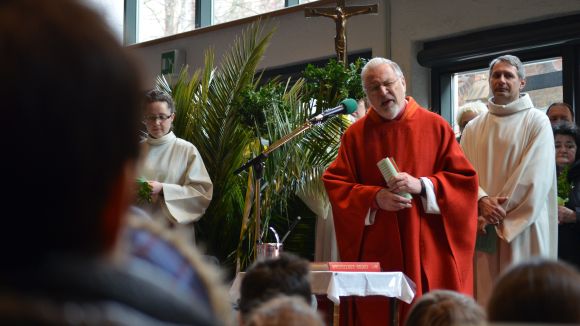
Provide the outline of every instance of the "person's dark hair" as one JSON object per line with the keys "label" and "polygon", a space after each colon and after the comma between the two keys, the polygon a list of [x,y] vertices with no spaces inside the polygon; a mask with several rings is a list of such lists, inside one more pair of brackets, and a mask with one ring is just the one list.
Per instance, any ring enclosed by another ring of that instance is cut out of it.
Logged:
{"label": "person's dark hair", "polygon": [[139,152],[139,123],[141,115],[141,90],[137,67],[97,14],[72,0],[9,0],[0,2],[0,86],[7,95],[2,103],[4,115],[10,120],[3,123],[3,132],[6,138],[2,167],[6,189],[3,202],[14,209],[14,215],[6,215],[0,233],[0,251],[4,266],[11,266],[13,262],[30,263],[52,254],[72,253],[99,254],[116,238],[116,223],[102,219],[111,192],[128,163],[137,160]]}
{"label": "person's dark hair", "polygon": [[412,306],[405,324],[407,326],[440,326],[463,325],[480,325],[485,324],[486,318],[485,311],[477,303],[473,298],[458,292],[447,290],[432,290],[418,299]]}
{"label": "person's dark hair", "polygon": [[560,121],[552,126],[554,136],[559,135],[565,135],[572,136],[575,140],[576,142],[577,133],[578,135],[578,130],[577,126],[573,123],[565,121]]}
{"label": "person's dark hair", "polygon": [[580,323],[580,311],[578,307],[580,300],[580,273],[573,267],[565,262],[538,258],[514,265],[503,273],[494,286],[490,300],[487,307],[488,321],[492,322],[549,323]]}
{"label": "person's dark hair", "polygon": [[295,295],[301,297],[309,304],[312,302],[309,273],[310,275],[309,261],[290,253],[281,253],[280,257],[258,261],[251,265],[246,272],[242,280],[240,290],[240,298],[238,306],[242,316],[246,316],[256,307],[262,303],[281,294],[290,295]]}
{"label": "person's dark hair", "polygon": [[555,102],[550,105],[546,111],[546,115],[549,115],[550,109],[555,106],[562,106],[567,107],[570,112],[573,120],[574,118],[574,112],[573,108],[569,104],[562,102]]}
{"label": "person's dark hair", "polygon": [[[577,145],[579,144],[578,137],[578,130],[577,126],[573,123],[566,121],[560,121],[552,125],[552,128],[553,132],[555,138],[556,135],[562,135],[571,136],[574,140],[574,141]],[[575,160],[578,160],[580,157],[580,151],[577,151],[576,154]]]}
{"label": "person's dark hair", "polygon": [[167,105],[171,113],[175,113],[175,108],[174,103],[172,97],[168,94],[162,91],[156,89],[152,89],[152,90],[147,91],[145,95],[145,102],[148,103],[159,102],[163,102],[167,103]]}
{"label": "person's dark hair", "polygon": [[265,302],[252,311],[245,325],[248,326],[289,326],[293,325],[314,326],[324,326],[325,324],[320,314],[310,306],[306,304],[301,297],[281,295]]}

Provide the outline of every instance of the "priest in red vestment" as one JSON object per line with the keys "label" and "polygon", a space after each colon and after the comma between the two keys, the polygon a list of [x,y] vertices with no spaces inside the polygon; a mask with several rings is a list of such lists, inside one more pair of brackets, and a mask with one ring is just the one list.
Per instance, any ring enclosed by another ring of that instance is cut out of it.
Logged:
{"label": "priest in red vestment", "polygon": [[[478,186],[476,172],[462,152],[448,123],[438,115],[423,108],[411,97],[405,97],[406,85],[401,69],[395,62],[382,58],[374,58],[367,63],[362,71],[363,87],[372,108],[366,116],[356,122],[344,133],[337,158],[324,173],[323,178],[332,206],[340,257],[342,261],[379,261],[383,271],[401,271],[416,284],[416,298],[433,289],[450,289],[471,295],[473,290],[473,260],[477,220],[477,196]],[[358,325],[386,325],[390,317],[387,298],[370,297],[356,300],[349,317],[351,323]],[[401,173],[386,182],[377,165],[377,161],[392,156]],[[400,303],[400,321],[404,320],[409,305]],[[411,200],[398,194],[409,193]]]}

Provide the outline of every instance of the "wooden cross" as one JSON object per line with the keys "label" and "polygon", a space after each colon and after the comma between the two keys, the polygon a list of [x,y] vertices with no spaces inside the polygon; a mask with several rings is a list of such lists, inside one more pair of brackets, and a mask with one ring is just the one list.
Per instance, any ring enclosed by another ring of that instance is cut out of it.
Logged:
{"label": "wooden cross", "polygon": [[337,6],[334,8],[305,8],[305,17],[310,17],[321,16],[330,18],[334,20],[336,24],[335,49],[337,56],[337,60],[347,66],[347,60],[346,23],[348,18],[355,15],[373,13],[378,13],[378,5],[356,6],[347,7],[344,0],[337,0]]}

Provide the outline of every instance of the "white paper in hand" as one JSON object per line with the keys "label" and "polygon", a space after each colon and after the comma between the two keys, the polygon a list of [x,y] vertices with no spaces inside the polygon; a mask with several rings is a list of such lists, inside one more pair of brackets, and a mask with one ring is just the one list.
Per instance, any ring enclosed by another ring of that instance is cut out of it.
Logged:
{"label": "white paper in hand", "polygon": [[[398,169],[396,165],[396,164],[392,158],[387,157],[377,162],[377,165],[386,182],[399,173]],[[409,193],[405,192],[398,193],[398,194],[408,199],[411,199],[412,197]]]}

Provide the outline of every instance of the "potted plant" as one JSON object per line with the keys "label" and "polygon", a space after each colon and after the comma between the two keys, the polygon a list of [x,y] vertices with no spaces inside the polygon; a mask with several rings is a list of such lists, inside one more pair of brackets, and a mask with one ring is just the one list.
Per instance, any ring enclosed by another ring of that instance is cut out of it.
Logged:
{"label": "potted plant", "polygon": [[[213,199],[203,218],[196,223],[196,238],[208,253],[217,257],[232,273],[234,268],[243,269],[252,261],[257,235],[254,228],[255,218],[252,213],[255,197],[253,168],[235,175],[234,171],[247,161],[263,152],[269,145],[283,137],[302,124],[312,115],[338,103],[340,99],[349,95],[344,92],[344,85],[352,85],[356,82],[343,83],[339,75],[354,80],[352,70],[360,70],[360,63],[344,68],[342,74],[335,66],[335,62],[328,62],[331,69],[313,68],[305,74],[307,78],[294,81],[276,79],[261,85],[257,66],[274,31],[265,32],[259,22],[249,27],[233,44],[232,48],[223,57],[220,63],[216,65],[212,48],[206,51],[204,67],[190,75],[186,66],[175,80],[167,80],[161,76],[157,79],[157,87],[171,93],[176,105],[176,116],[174,128],[176,135],[191,142],[198,148],[214,185]],[[336,155],[342,133],[350,122],[343,118],[334,118],[289,141],[272,153],[265,162],[263,181],[260,191],[262,212],[261,217],[262,227],[260,233],[271,222],[279,226],[281,234],[290,223],[288,212],[299,205],[295,193],[307,189],[311,195],[324,198],[325,194],[320,181],[321,174]],[[328,90],[327,83],[333,83],[338,86]],[[301,239],[299,226],[295,235]],[[360,77],[357,82],[360,89]]]}

